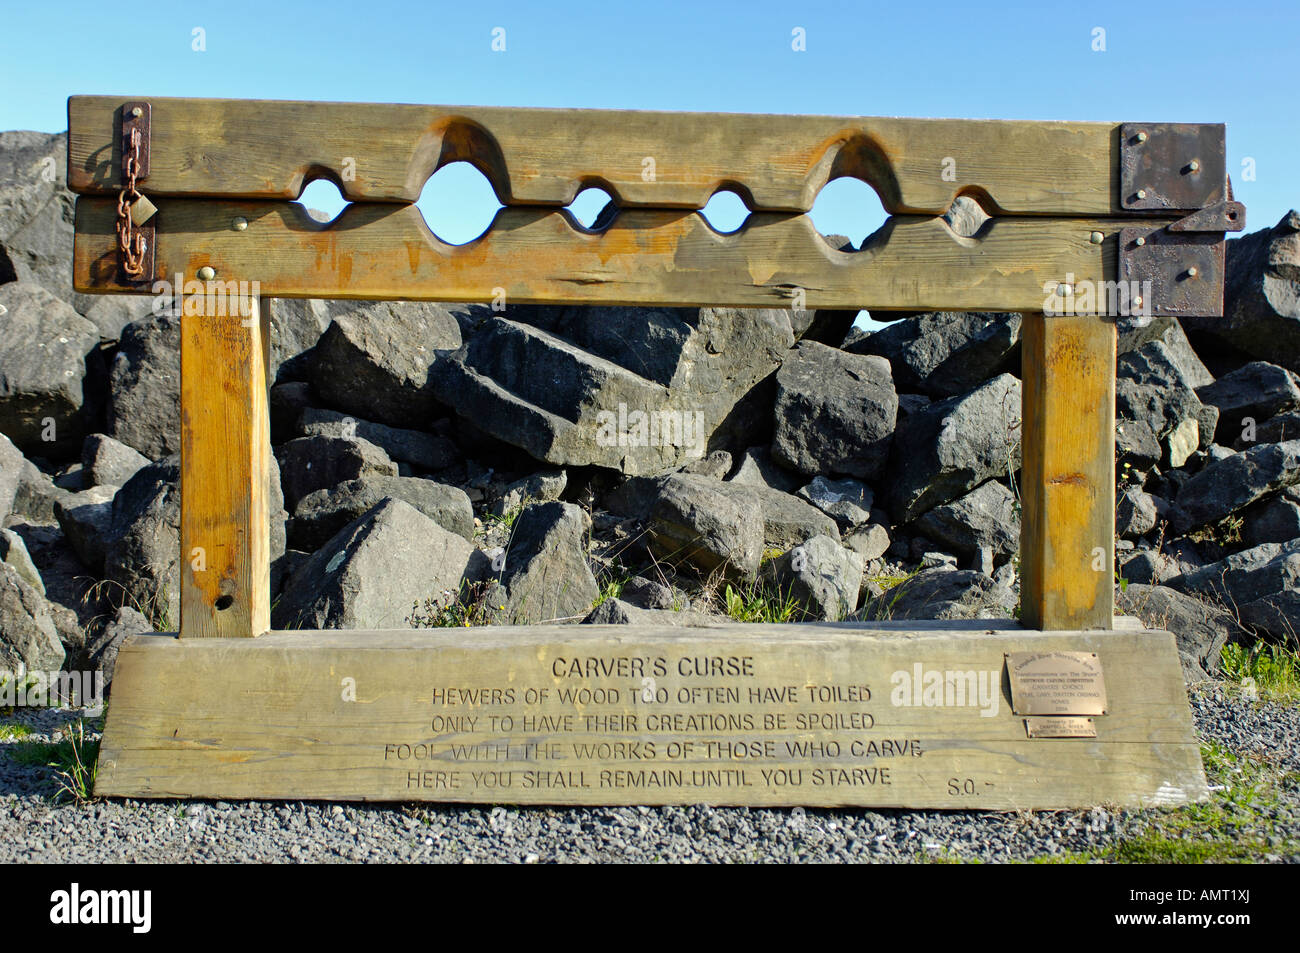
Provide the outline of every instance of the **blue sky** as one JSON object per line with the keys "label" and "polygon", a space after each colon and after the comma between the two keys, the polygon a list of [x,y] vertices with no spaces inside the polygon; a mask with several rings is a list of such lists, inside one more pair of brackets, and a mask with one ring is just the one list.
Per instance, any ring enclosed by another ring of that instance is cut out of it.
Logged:
{"label": "blue sky", "polygon": [[[158,2],[37,4],[6,2],[0,47],[0,129],[66,129],[66,97],[77,93],[715,111],[1117,121],[1227,122],[1229,167],[1237,197],[1247,203],[1250,229],[1270,226],[1300,201],[1300,110],[1295,73],[1300,37],[1300,5],[1292,0],[1049,3],[1014,2],[988,6],[942,0],[884,3],[748,2],[416,3],[403,0]],[[822,196],[813,216],[822,232],[842,232],[859,241],[884,218],[871,192],[843,182]],[[447,232],[470,233],[485,212],[471,184],[440,174],[419,203],[427,217]],[[505,52],[492,51],[493,29],[505,28]],[[792,30],[805,30],[806,51],[792,50]],[[1104,30],[1105,51],[1094,51],[1096,29]],[[196,28],[202,30],[205,50],[194,50]]]}

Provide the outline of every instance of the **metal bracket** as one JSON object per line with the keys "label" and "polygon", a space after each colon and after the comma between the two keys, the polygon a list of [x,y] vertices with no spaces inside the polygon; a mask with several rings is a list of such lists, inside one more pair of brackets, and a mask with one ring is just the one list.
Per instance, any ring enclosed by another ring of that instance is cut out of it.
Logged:
{"label": "metal bracket", "polygon": [[[128,187],[129,183],[125,163],[128,156],[135,154],[137,163],[135,183],[147,178],[150,172],[151,150],[151,104],[145,101],[123,103],[120,115],[120,135],[119,139],[123,188]],[[136,284],[152,284],[155,272],[155,225],[149,222],[133,228],[141,235],[143,242],[142,273],[137,276],[128,275],[123,268],[119,268],[119,276],[123,283]],[[138,146],[134,151],[131,144],[138,131]]]}
{"label": "metal bracket", "polygon": [[1123,123],[1120,127],[1120,200],[1123,209],[1159,211],[1199,209],[1223,202],[1229,197],[1225,192],[1227,177],[1225,150],[1225,126],[1220,124]]}
{"label": "metal bracket", "polygon": [[1224,232],[1245,229],[1245,207],[1238,202],[1226,201],[1194,212],[1165,227],[1134,226],[1121,229],[1119,240],[1119,277],[1144,298],[1143,309],[1149,307],[1152,315],[1190,316],[1222,314],[1225,265]]}

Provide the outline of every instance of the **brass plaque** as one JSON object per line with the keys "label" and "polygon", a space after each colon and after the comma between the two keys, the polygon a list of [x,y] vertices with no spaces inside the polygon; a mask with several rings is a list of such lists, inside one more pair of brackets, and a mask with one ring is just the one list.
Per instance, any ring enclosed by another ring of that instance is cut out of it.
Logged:
{"label": "brass plaque", "polygon": [[1095,720],[1090,717],[1068,716],[1031,716],[1024,719],[1027,736],[1031,738],[1097,738]]}
{"label": "brass plaque", "polygon": [[1096,653],[1058,651],[1054,652],[1016,652],[1006,654],[1007,664],[1014,713],[1020,715],[1097,715],[1106,713],[1106,693],[1101,663]]}

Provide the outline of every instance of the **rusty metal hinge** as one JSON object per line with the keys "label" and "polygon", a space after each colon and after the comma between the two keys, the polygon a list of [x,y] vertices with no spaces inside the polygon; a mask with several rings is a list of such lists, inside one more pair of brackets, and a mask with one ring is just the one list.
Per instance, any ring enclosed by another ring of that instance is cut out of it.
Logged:
{"label": "rusty metal hinge", "polygon": [[118,200],[117,226],[120,276],[124,284],[152,284],[155,272],[155,226],[149,221],[155,210],[150,201],[138,192],[137,183],[149,176],[151,152],[151,105],[147,102],[127,102],[120,110],[122,187]]}
{"label": "rusty metal hinge", "polygon": [[1221,203],[1231,198],[1225,191],[1227,176],[1225,149],[1225,126],[1221,124],[1124,123],[1120,127],[1120,206],[1126,210],[1167,211],[1171,210],[1190,211]]}
{"label": "rusty metal hinge", "polygon": [[[1190,316],[1222,314],[1225,270],[1225,231],[1241,231],[1245,226],[1245,207],[1230,199],[1191,213],[1165,227],[1133,226],[1121,229],[1119,240],[1119,277],[1122,282],[1135,282],[1152,315]],[[1226,192],[1231,197],[1231,185],[1226,184]]]}

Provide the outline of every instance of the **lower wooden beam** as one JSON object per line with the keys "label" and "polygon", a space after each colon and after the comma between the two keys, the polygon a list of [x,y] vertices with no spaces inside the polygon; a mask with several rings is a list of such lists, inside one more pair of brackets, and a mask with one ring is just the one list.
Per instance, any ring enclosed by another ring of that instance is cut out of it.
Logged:
{"label": "lower wooden beam", "polygon": [[1114,600],[1114,461],[1116,330],[1113,318],[1094,316],[1045,316],[1042,312],[1025,314],[1022,329],[1022,442],[1021,619],[1027,627],[1046,630],[1112,627]]}
{"label": "lower wooden beam", "polygon": [[270,626],[269,538],[269,420],[267,383],[269,316],[261,311],[257,295],[230,282],[235,290],[185,295],[181,320],[181,606],[180,635],[185,638],[248,637],[264,634]]}
{"label": "lower wooden beam", "polygon": [[[652,804],[843,805],[1010,810],[1172,804],[1206,797],[1206,786],[1173,636],[1149,630],[1036,633],[1006,622],[976,622],[709,626],[703,627],[540,626],[445,630],[276,632],[255,640],[179,640],[169,635],[137,636],[120,649],[100,757],[96,794],[153,797],[382,800],[541,804]],[[1007,653],[1094,652],[1105,683],[1105,713],[1085,718],[1096,737],[1029,737],[1025,717],[1013,711]]]}

